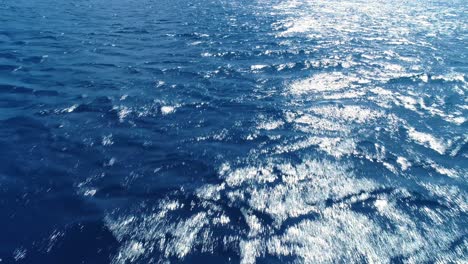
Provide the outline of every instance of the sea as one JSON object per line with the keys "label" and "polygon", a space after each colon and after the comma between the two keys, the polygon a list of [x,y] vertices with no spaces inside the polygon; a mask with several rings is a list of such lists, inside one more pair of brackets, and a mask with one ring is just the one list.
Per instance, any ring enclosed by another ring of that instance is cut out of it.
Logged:
{"label": "sea", "polygon": [[25,0],[0,0],[0,263],[66,264],[229,263],[468,263],[468,2],[462,0]]}

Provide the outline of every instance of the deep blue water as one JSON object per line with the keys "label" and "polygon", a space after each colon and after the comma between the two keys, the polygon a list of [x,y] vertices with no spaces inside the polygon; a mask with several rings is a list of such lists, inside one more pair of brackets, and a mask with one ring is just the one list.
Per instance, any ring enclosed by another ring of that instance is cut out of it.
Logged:
{"label": "deep blue water", "polygon": [[403,263],[460,263],[468,260],[467,178],[468,166],[467,100],[468,86],[468,34],[466,1],[376,1],[212,0],[79,0],[0,0],[0,263]]}

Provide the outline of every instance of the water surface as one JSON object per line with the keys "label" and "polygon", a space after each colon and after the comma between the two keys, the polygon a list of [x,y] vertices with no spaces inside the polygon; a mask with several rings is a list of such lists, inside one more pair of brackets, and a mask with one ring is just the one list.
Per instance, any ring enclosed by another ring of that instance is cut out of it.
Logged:
{"label": "water surface", "polygon": [[467,261],[467,173],[468,169],[467,98],[467,6],[465,1],[347,1],[241,0],[231,1],[171,0],[0,1],[0,263],[209,263],[446,263]]}

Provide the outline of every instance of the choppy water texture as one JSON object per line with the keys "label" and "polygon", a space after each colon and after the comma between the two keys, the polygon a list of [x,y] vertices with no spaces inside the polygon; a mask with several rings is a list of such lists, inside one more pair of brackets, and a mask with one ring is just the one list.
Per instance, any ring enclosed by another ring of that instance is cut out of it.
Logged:
{"label": "choppy water texture", "polygon": [[125,0],[105,1],[1,0],[0,5],[0,263],[384,263],[463,262],[468,260],[467,177],[468,168],[467,99],[467,5],[465,1],[327,1],[259,0],[253,1]]}

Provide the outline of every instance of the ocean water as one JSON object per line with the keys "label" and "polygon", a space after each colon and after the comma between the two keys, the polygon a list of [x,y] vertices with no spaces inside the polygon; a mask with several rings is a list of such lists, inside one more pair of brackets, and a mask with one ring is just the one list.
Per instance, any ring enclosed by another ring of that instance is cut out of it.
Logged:
{"label": "ocean water", "polygon": [[467,102],[468,84],[468,6],[465,0],[368,1],[358,0],[94,0],[0,0],[0,263],[455,263],[468,262],[468,163]]}

